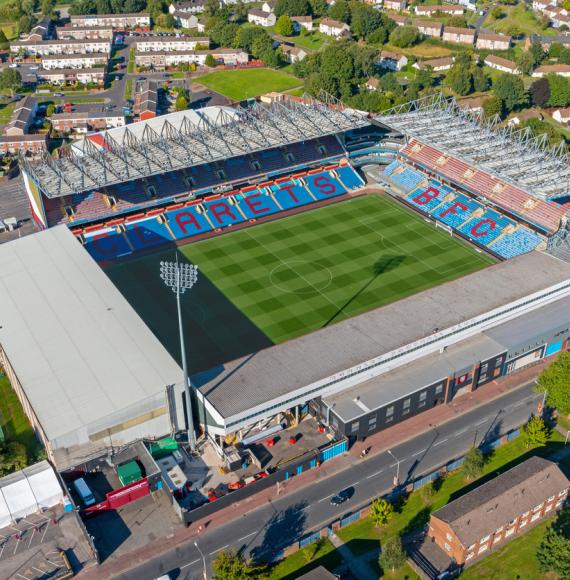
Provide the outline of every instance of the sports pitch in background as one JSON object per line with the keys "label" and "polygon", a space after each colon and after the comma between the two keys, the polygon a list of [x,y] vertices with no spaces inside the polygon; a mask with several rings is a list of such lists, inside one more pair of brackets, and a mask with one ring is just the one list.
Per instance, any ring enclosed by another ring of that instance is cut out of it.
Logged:
{"label": "sports pitch in background", "polygon": [[[354,199],[179,247],[179,258],[197,264],[200,271],[199,281],[193,290],[183,297],[183,309],[190,367],[193,372],[204,370],[265,347],[311,332],[490,265],[492,260],[385,197],[373,195]],[[107,269],[108,275],[177,360],[179,356],[175,298],[172,292],[164,287],[159,276],[159,260],[174,259],[175,250],[171,249],[113,265]]]}

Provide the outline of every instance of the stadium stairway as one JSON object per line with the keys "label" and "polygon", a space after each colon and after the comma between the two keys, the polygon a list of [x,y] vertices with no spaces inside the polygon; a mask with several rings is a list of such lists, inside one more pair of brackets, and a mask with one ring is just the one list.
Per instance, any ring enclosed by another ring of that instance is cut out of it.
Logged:
{"label": "stadium stairway", "polygon": [[261,217],[276,214],[334,197],[345,195],[351,190],[361,187],[364,183],[354,168],[345,163],[331,166],[252,186],[224,194],[211,195],[202,200],[175,204],[125,218],[118,218],[97,226],[74,230],[75,234],[81,237],[87,250],[97,261],[107,261],[161,245],[178,242],[212,231],[220,232],[237,224],[254,221]]}

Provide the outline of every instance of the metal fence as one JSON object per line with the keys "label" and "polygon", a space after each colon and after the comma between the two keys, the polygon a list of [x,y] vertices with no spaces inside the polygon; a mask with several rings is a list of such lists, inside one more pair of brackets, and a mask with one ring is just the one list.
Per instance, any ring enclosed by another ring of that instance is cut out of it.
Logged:
{"label": "metal fence", "polygon": [[340,527],[343,527],[352,523],[359,520],[361,517],[361,512],[359,511],[354,513],[347,516],[340,520]]}
{"label": "metal fence", "polygon": [[348,451],[348,440],[346,438],[338,442],[334,443],[330,446],[320,451],[320,455],[319,458],[321,462],[327,461],[344,453]]}
{"label": "metal fence", "polygon": [[319,531],[299,540],[299,547],[302,548],[314,542],[319,540],[321,538],[320,531]]}

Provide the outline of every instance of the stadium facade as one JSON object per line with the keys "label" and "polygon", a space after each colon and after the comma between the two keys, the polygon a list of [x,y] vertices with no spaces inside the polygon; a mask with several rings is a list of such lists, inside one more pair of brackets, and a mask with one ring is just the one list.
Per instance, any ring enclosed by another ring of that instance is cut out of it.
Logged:
{"label": "stadium facade", "polygon": [[[250,225],[262,218],[350,194],[365,184],[355,168],[369,162],[378,166],[385,191],[435,224],[501,260],[498,265],[304,336],[228,362],[192,377],[204,430],[223,447],[226,435],[244,435],[281,419],[285,413],[311,412],[340,435],[362,437],[570,348],[570,264],[551,255],[555,241],[565,239],[568,228],[568,193],[564,180],[570,170],[557,151],[547,152],[542,141],[479,121],[442,97],[430,97],[372,119],[331,102],[295,99],[247,108],[208,108],[198,112],[179,113],[88,136],[62,151],[57,159],[47,156],[40,162],[23,161],[24,178],[34,218],[46,238],[69,227],[75,248],[59,257],[68,264],[70,279],[97,268],[96,262],[114,261],[169,244],[179,244],[222,232],[236,224]],[[64,432],[48,428],[50,392],[58,393],[58,368],[40,398],[32,395],[36,377],[18,371],[23,361],[9,352],[12,338],[4,339],[1,330],[0,344],[18,392],[44,441],[54,450],[89,444],[106,430],[105,445],[114,437],[157,436],[185,428],[177,366],[152,340],[145,355],[160,362],[152,386],[133,381],[133,397],[110,397],[101,414],[81,416]],[[66,289],[41,294],[47,312],[65,308]],[[100,344],[76,343],[76,355],[89,361],[99,348],[104,355],[103,338]],[[72,378],[80,384],[94,372],[88,365],[76,371]],[[50,288],[49,282],[28,274],[25,285]],[[120,309],[129,313],[131,325],[145,325],[124,302]],[[10,293],[11,308],[21,309],[25,299]],[[64,424],[65,413],[79,414],[63,406],[54,423]],[[90,393],[82,387],[79,400],[89,408]],[[111,376],[101,360],[96,375]],[[121,374],[121,361],[116,359],[112,371]],[[96,285],[107,286],[99,270]],[[105,400],[102,393],[95,391],[95,400]],[[86,296],[93,298],[93,289],[85,288]],[[155,402],[146,406],[144,393]],[[38,241],[38,256],[46,251]]]}

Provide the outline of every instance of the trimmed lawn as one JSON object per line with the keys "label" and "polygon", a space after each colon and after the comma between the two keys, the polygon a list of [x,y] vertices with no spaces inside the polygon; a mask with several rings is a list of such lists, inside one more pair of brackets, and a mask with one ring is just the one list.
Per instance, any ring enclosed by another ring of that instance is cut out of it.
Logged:
{"label": "trimmed lawn", "polygon": [[514,6],[501,6],[505,15],[502,19],[494,19],[489,13],[485,21],[485,27],[500,33],[509,34],[513,26],[517,27],[522,34],[529,35],[533,34],[544,35],[555,35],[556,31],[551,28],[545,29],[541,25],[540,21],[533,12],[527,9],[524,3],[520,3]]}
{"label": "trimmed lawn", "polygon": [[269,576],[269,580],[287,579],[292,579],[304,574],[319,566],[323,566],[331,572],[342,564],[342,559],[330,541],[325,539],[312,559],[309,561],[311,546],[305,547],[294,554],[278,562],[271,570]]}
{"label": "trimmed lawn", "polygon": [[[199,265],[200,276],[190,300],[183,301],[183,315],[193,340],[189,349],[191,372],[206,370],[262,348],[300,336],[490,265],[492,260],[461,241],[428,224],[420,217],[385,196],[370,195],[356,198],[182,246],[178,249],[183,260]],[[106,270],[111,279],[171,353],[178,359],[178,332],[170,317],[176,311],[172,294],[162,283],[158,274],[160,260],[172,259],[172,249],[162,251],[111,265]]]}
{"label": "trimmed lawn", "polygon": [[240,70],[227,70],[215,72],[196,78],[196,82],[205,86],[210,89],[235,100],[242,100],[275,91],[281,92],[298,87],[303,84],[301,80],[291,75],[271,69],[244,69]]}
{"label": "trimmed lawn", "polygon": [[423,490],[419,490],[411,494],[401,510],[396,512],[388,524],[380,528],[375,527],[370,518],[365,518],[338,531],[337,535],[346,543],[350,542],[350,547],[354,553],[364,553],[370,549],[370,539],[383,540],[400,535],[421,527],[428,521],[430,513],[442,507],[454,499],[480,485],[489,479],[521,462],[532,455],[547,456],[563,444],[563,438],[557,431],[553,431],[548,446],[531,450],[526,450],[522,437],[518,437],[514,440],[496,449],[486,462],[482,478],[467,484],[460,469],[443,480],[441,488],[434,496],[430,497]]}
{"label": "trimmed lawn", "polygon": [[378,578],[382,578],[385,580],[419,580],[420,578],[407,561],[399,570],[397,570],[393,573],[389,570],[382,574],[378,559],[376,559],[368,562],[369,567],[377,574]]}
{"label": "trimmed lawn", "polygon": [[288,40],[292,41],[299,47],[309,50],[314,51],[318,50],[324,46],[328,41],[328,37],[317,31],[313,31],[305,36],[299,36],[289,37]]}
{"label": "trimmed lawn", "polygon": [[37,439],[28,419],[25,415],[19,400],[15,392],[11,386],[7,376],[0,376],[0,422],[6,441],[16,441],[25,445],[28,455],[30,459],[36,456],[41,447]]}
{"label": "trimmed lawn", "polygon": [[16,101],[5,104],[0,104],[0,124],[7,124],[9,121],[17,103]]}
{"label": "trimmed lawn", "polygon": [[520,537],[514,540],[464,571],[461,575],[461,580],[512,580],[525,578],[534,580],[545,579],[554,579],[558,576],[552,573],[544,574],[539,570],[536,553],[548,526],[553,519],[538,525]]}
{"label": "trimmed lawn", "polygon": [[418,44],[408,48],[400,48],[387,44],[384,47],[385,50],[404,54],[407,56],[414,56],[418,58],[429,59],[445,57],[450,55],[454,52],[446,47],[426,42],[421,42]]}

